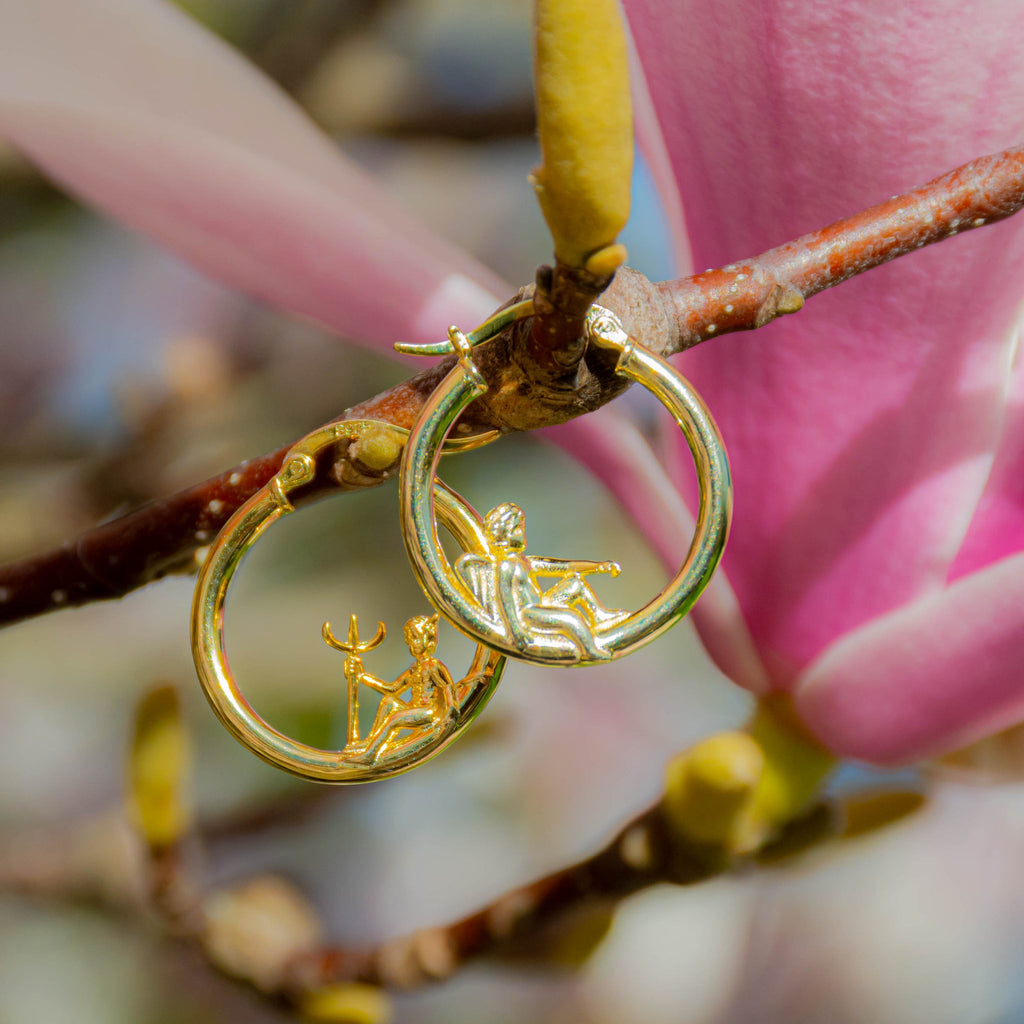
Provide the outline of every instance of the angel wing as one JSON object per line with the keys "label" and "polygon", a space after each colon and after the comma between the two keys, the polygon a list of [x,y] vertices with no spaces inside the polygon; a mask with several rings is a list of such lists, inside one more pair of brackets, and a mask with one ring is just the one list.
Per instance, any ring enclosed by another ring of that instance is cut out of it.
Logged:
{"label": "angel wing", "polygon": [[496,568],[494,561],[486,556],[470,553],[465,553],[457,559],[455,568],[458,575],[488,618],[500,626],[497,603]]}

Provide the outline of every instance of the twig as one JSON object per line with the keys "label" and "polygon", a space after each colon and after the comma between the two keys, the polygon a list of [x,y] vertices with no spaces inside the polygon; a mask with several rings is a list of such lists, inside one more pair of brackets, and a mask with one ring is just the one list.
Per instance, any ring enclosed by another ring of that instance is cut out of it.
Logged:
{"label": "twig", "polygon": [[855,839],[903,821],[923,808],[926,799],[920,790],[877,788],[811,806],[804,815],[787,823],[769,841],[747,856],[728,856],[719,845],[701,845],[674,828],[663,800],[625,825],[605,847],[589,858],[507,893],[480,911],[447,925],[423,930],[368,948],[325,946],[294,959],[281,983],[285,995],[300,1002],[304,994],[336,983],[357,982],[396,990],[444,980],[471,960],[487,955],[515,956],[525,949],[544,948],[544,938],[585,910],[612,909],[620,900],[657,883],[692,885],[755,863],[762,868],[780,867],[825,841]]}
{"label": "twig", "polygon": [[[178,941],[199,949],[210,964],[270,995],[302,1008],[309,997],[329,986],[359,983],[387,989],[406,988],[443,980],[474,959],[486,956],[512,957],[558,947],[557,939],[582,913],[611,910],[620,900],[655,883],[695,884],[754,863],[763,867],[781,866],[824,841],[857,837],[903,820],[921,808],[925,797],[918,791],[880,789],[855,794],[842,801],[816,804],[805,816],[784,826],[773,840],[748,856],[728,856],[718,845],[703,845],[674,829],[662,801],[632,820],[597,854],[508,893],[466,918],[364,948],[309,942],[318,929],[316,910],[282,878],[266,876],[204,892],[179,856],[167,860],[140,841],[121,814],[107,815],[88,824],[7,840],[0,848],[0,889],[43,898],[88,902],[127,917],[155,917]],[[206,838],[207,829],[199,828],[196,838]]]}
{"label": "twig", "polygon": [[233,511],[275,474],[287,449],[283,449],[238,467],[165,500],[149,503],[136,511],[86,532],[78,539],[45,553],[0,567],[0,621],[12,622],[61,608],[120,596],[171,572],[187,570],[196,550],[209,543]]}
{"label": "twig", "polygon": [[806,298],[915,250],[1006,218],[1018,212],[1024,204],[1024,147],[1017,147],[998,154],[979,158],[918,188],[757,256],[680,281],[661,284],[661,292],[673,303],[678,339],[674,351],[681,351],[718,334],[760,328],[780,315],[799,311]]}
{"label": "twig", "polygon": [[[744,860],[724,858],[717,848],[700,846],[679,836],[670,829],[660,802],[627,824],[606,847],[591,857],[510,892],[483,909],[449,925],[423,930],[367,949],[327,945],[294,961],[285,985],[292,997],[334,983],[355,981],[390,988],[407,988],[445,979],[470,960],[484,955],[514,952],[526,937],[535,942],[538,935],[561,924],[571,913],[584,907],[609,906],[648,886],[664,882],[685,885],[695,884],[739,867]],[[792,856],[836,832],[836,819],[832,808],[819,804],[804,818],[789,825],[762,854],[769,860],[777,845]]]}
{"label": "twig", "polygon": [[[576,911],[614,903],[643,888],[658,883],[694,884],[739,867],[741,861],[722,858],[714,848],[699,846],[673,835],[658,804],[628,823],[606,847],[592,857],[508,893],[481,910],[451,924],[390,940],[368,950],[325,944],[275,966],[272,985],[253,977],[240,949],[224,960],[222,944],[212,943],[206,908],[222,906],[225,899],[251,901],[261,888],[288,885],[269,876],[205,894],[177,856],[156,855],[134,836],[121,816],[109,815],[83,826],[6,841],[0,849],[0,888],[41,898],[88,902],[119,914],[153,916],[180,941],[200,947],[220,969],[298,1005],[309,994],[337,983],[359,982],[393,990],[445,979],[471,959],[490,954],[513,953],[528,940],[531,946],[548,929],[555,930]],[[770,861],[770,851],[780,846],[791,856],[836,833],[836,815],[822,804],[807,817],[785,828],[775,845],[766,848],[762,856]],[[270,904],[261,910],[272,929],[274,914],[280,910],[287,917],[291,909]],[[96,855],[116,842],[118,853],[114,869],[109,859]],[[257,950],[248,950],[255,962],[263,962]]]}
{"label": "twig", "polygon": [[[1011,216],[1024,205],[1024,146],[968,163],[916,190],[739,264],[656,286],[636,272],[621,269],[601,301],[621,317],[626,327],[655,351],[668,356],[723,333],[760,328],[778,316],[798,311],[807,297],[921,247]],[[121,596],[169,572],[192,571],[195,552],[207,544],[234,510],[275,474],[287,448],[280,449],[162,501],[154,502],[57,549],[0,567],[0,625],[58,609]],[[463,419],[470,429],[529,430],[560,423],[595,410],[621,393],[627,386],[602,357],[588,353],[571,373],[554,373],[530,355],[532,324],[525,321],[478,350],[477,361],[491,389],[468,409]],[[410,427],[426,398],[452,365],[444,361],[348,411],[346,415],[383,420]],[[392,475],[392,468],[372,472],[352,463],[343,449],[334,465],[318,479],[309,496],[379,484]]]}
{"label": "twig", "polygon": [[543,266],[538,269],[534,294],[535,314],[527,346],[527,354],[538,369],[548,371],[555,380],[572,376],[585,351],[584,320],[590,307],[609,287],[614,276],[597,276],[583,269],[556,262],[555,267]]}

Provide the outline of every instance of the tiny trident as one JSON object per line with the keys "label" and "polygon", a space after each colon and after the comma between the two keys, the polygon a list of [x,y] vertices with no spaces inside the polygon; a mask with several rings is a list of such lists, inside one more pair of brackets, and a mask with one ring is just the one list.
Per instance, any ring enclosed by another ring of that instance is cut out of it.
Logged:
{"label": "tiny trident", "polygon": [[334,636],[329,622],[324,623],[322,629],[322,637],[330,646],[347,653],[344,669],[348,687],[348,743],[355,743],[359,742],[358,705],[358,687],[362,666],[360,655],[378,646],[386,637],[386,627],[380,620],[375,635],[369,641],[360,641],[357,616],[354,612],[350,617],[350,622],[347,641],[340,641]]}
{"label": "tiny trident", "polygon": [[378,646],[384,639],[386,635],[386,628],[383,622],[378,621],[377,632],[371,640],[360,642],[359,636],[357,615],[353,613],[350,617],[350,622],[347,641],[340,641],[334,636],[329,622],[325,622],[322,628],[322,634],[325,641],[331,646],[347,653],[360,654],[368,652]]}

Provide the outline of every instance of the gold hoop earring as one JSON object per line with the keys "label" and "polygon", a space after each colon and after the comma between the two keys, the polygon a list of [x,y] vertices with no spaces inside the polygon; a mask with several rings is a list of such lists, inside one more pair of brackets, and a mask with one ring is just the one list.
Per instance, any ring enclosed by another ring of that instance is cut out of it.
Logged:
{"label": "gold hoop earring", "polygon": [[[486,552],[465,550],[452,567],[438,540],[435,519],[442,509],[434,500],[433,487],[437,465],[447,434],[462,410],[488,387],[471,360],[471,348],[533,311],[530,299],[497,314],[469,336],[451,327],[448,344],[425,347],[403,346],[403,350],[434,354],[455,350],[460,359],[427,402],[411,432],[401,463],[400,482],[403,534],[414,573],[433,605],[464,634],[508,656],[539,664],[589,666],[622,657],[666,632],[686,614],[709,580],[723,553],[731,512],[731,483],[725,447],[711,416],[696,392],[666,361],[631,339],[614,313],[593,305],[586,320],[588,343],[618,353],[616,371],[652,392],[673,416],[687,440],[696,465],[701,493],[695,535],[684,563],[666,587],[638,612],[604,608],[583,576],[592,573],[619,574],[618,563],[572,561],[526,556],[523,512],[511,502],[491,510],[485,518]],[[562,580],[546,591],[538,581],[547,577]]]}
{"label": "gold hoop earring", "polygon": [[[248,703],[232,675],[224,645],[224,610],[228,589],[245,554],[275,521],[295,510],[290,496],[313,480],[318,454],[343,442],[387,435],[401,447],[408,433],[385,422],[359,420],[338,422],[309,435],[290,450],[278,474],[233,515],[213,543],[198,579],[192,610],[192,649],[198,676],[211,706],[228,730],[246,747],[276,767],[305,778],[332,783],[360,783],[400,774],[434,756],[456,739],[483,708],[500,679],[506,659],[499,653],[479,644],[466,675],[457,682],[435,656],[437,616],[416,616],[405,624],[405,636],[414,664],[394,681],[380,679],[364,670],[363,655],[383,642],[387,628],[380,622],[372,639],[360,638],[357,615],[351,615],[347,637],[339,640],[326,621],[321,632],[326,643],[345,653],[344,670],[349,696],[347,742],[342,750],[324,750],[294,740],[270,726]],[[486,552],[486,537],[480,517],[456,494],[438,481],[433,496],[433,509],[464,550]],[[373,726],[364,738],[359,735],[358,710],[359,692],[363,685],[382,694]],[[480,437],[461,442],[463,449],[488,440]]]}

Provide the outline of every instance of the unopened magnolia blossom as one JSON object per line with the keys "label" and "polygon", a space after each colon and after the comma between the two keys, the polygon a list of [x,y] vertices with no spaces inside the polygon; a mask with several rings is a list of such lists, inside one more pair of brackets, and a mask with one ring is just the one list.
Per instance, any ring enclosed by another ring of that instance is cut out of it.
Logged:
{"label": "unopened magnolia blossom", "polygon": [[[894,763],[941,751],[1024,717],[1024,372],[1016,352],[1024,275],[1024,228],[1013,220],[912,256],[814,299],[799,315],[755,333],[713,339],[679,361],[713,410],[729,446],[736,488],[735,523],[722,569],[693,615],[709,652],[732,680],[754,692],[785,691],[811,732],[836,754]],[[371,345],[438,339],[450,323],[477,323],[514,289],[412,221],[345,159],[282,93],[233,52],[169,5],[153,0],[0,0],[0,131],[68,190],[170,247],[215,278]],[[636,99],[642,140],[663,191],[683,270],[734,262],[901,192],[970,159],[1024,139],[1024,3],[791,2],[623,0],[647,86]],[[606,409],[560,430],[564,444],[617,491],[667,559],[687,534],[684,499],[670,480],[683,459],[673,436],[661,463],[625,418]]]}

